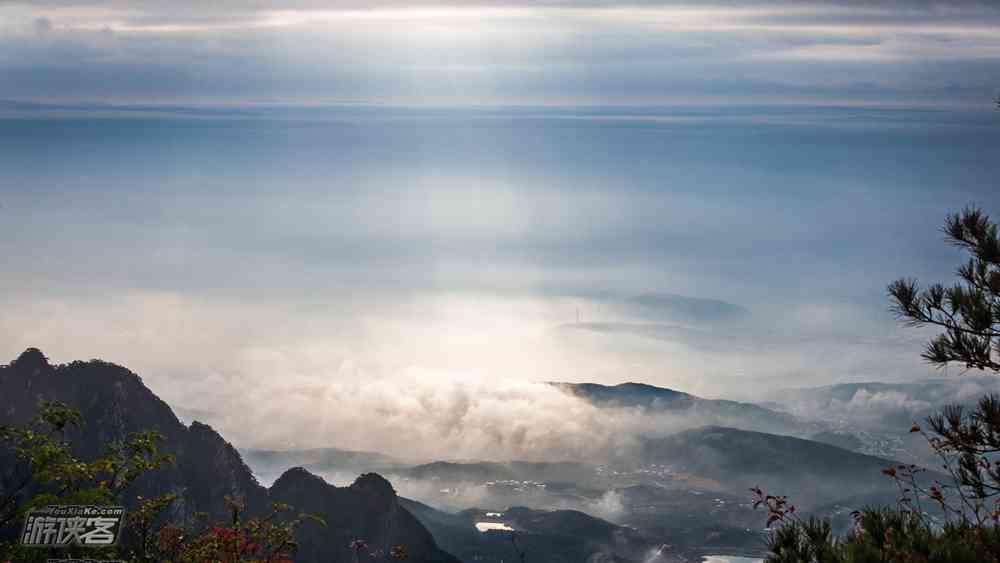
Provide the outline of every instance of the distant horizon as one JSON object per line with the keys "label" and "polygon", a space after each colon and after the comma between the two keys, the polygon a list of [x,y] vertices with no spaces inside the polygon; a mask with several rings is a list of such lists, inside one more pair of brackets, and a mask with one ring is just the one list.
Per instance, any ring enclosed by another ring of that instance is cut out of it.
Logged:
{"label": "distant horizon", "polygon": [[17,105],[41,108],[67,106],[82,110],[120,107],[126,109],[148,107],[168,109],[173,108],[224,109],[319,109],[330,108],[449,109],[459,110],[480,109],[600,109],[605,108],[659,111],[693,108],[822,108],[962,111],[976,112],[996,109],[996,100],[989,98],[972,99],[959,102],[939,101],[818,98],[781,99],[765,98],[748,98],[732,99],[725,96],[705,96],[694,98],[661,98],[617,101],[611,100],[529,101],[465,102],[448,101],[434,102],[408,102],[403,100],[353,99],[234,99],[230,97],[206,98],[117,98],[113,96],[94,97],[22,97],[0,98],[0,104]]}

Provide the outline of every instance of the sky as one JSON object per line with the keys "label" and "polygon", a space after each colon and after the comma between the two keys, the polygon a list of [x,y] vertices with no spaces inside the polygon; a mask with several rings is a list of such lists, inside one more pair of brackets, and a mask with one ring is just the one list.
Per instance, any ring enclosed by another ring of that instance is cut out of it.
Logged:
{"label": "sky", "polygon": [[[447,432],[440,451],[485,456],[486,436],[504,436],[504,455],[586,446],[607,421],[537,384],[546,381],[646,382],[712,397],[755,398],[777,389],[854,381],[909,381],[939,375],[917,357],[929,333],[899,326],[888,310],[885,285],[901,276],[948,282],[963,256],[944,244],[939,228],[946,215],[972,203],[998,213],[1000,50],[1000,6],[967,2],[676,3],[542,2],[96,2],[0,3],[0,359],[36,345],[57,362],[98,357],[128,366],[179,411],[211,421],[241,445],[371,445],[402,451]],[[554,434],[532,434],[505,423],[514,419]]]}
{"label": "sky", "polygon": [[0,95],[6,98],[239,103],[307,103],[372,102],[405,104],[602,104],[794,102],[960,105],[982,107],[997,93],[1000,8],[993,2],[888,1],[884,2],[683,2],[643,0],[633,2],[489,0],[465,2],[345,1],[240,2],[154,1],[77,1],[9,2],[0,2]]}

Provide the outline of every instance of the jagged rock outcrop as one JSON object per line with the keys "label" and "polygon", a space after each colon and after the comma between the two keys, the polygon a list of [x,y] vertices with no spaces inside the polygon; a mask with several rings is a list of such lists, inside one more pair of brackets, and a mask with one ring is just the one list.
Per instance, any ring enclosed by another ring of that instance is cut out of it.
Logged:
{"label": "jagged rock outcrop", "polygon": [[70,431],[67,436],[80,458],[89,459],[101,456],[110,442],[124,438],[131,432],[155,430],[164,436],[163,450],[175,456],[176,465],[143,477],[135,486],[145,497],[173,491],[181,495],[181,501],[175,505],[172,518],[190,523],[199,511],[221,519],[226,513],[225,494],[243,498],[248,506],[266,508],[269,503],[266,490],[259,485],[234,448],[208,426],[196,423],[187,428],[174,415],[169,406],[144,385],[140,377],[126,368],[98,360],[52,366],[38,349],[29,348],[9,365],[0,368],[0,424],[23,425],[36,416],[39,399],[58,400],[80,411],[84,421],[82,428]]}
{"label": "jagged rock outcrop", "polygon": [[[52,366],[40,350],[30,347],[7,366],[0,366],[0,425],[25,425],[36,415],[39,399],[58,400],[80,411],[86,424],[67,435],[82,458],[101,456],[106,444],[131,432],[154,430],[164,435],[163,450],[175,456],[177,462],[171,467],[144,476],[130,493],[151,496],[173,491],[179,495],[170,518],[190,522],[196,513],[204,512],[220,520],[226,517],[227,509],[224,499],[227,495],[243,499],[250,514],[268,513],[272,502],[288,503],[298,512],[313,513],[326,521],[327,527],[303,525],[297,538],[302,548],[296,561],[345,563],[354,559],[347,545],[355,538],[366,539],[374,549],[386,545],[406,545],[410,562],[457,563],[455,559],[438,549],[431,534],[399,504],[394,489],[383,477],[373,474],[363,475],[351,487],[335,487],[300,468],[287,471],[268,489],[260,485],[235,448],[210,426],[195,421],[188,427],[181,423],[167,404],[144,385],[140,377],[126,368],[98,360]],[[13,459],[0,448],[0,466],[12,466]],[[0,530],[0,536],[17,534],[15,530]],[[8,472],[0,471],[0,482],[4,479]]]}
{"label": "jagged rock outcrop", "polygon": [[[334,487],[302,468],[294,468],[287,471],[271,486],[270,493],[272,499],[287,503],[302,511],[323,516],[327,527],[303,526],[297,538],[300,543],[299,553],[303,560],[318,561],[351,561],[352,554],[345,548],[355,539],[364,539],[369,544],[369,553],[386,553],[394,546],[405,546],[410,560],[431,561],[443,563],[458,563],[458,560],[438,549],[433,537],[407,510],[401,507],[395,492],[388,481],[374,473],[362,475],[350,487]],[[363,552],[360,556],[361,561],[376,560]]]}

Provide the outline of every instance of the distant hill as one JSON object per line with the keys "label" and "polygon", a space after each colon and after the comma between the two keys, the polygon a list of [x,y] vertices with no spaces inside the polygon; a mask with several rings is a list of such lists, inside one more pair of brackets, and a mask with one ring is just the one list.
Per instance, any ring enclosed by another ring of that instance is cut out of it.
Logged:
{"label": "distant hill", "polygon": [[696,324],[738,320],[750,316],[750,311],[741,306],[715,299],[697,298],[668,293],[647,293],[627,299],[627,304],[642,317],[659,318]]}
{"label": "distant hill", "polygon": [[[881,471],[898,463],[889,459],[866,455],[809,439],[715,426],[692,429],[660,438],[641,439],[638,449],[605,465],[474,462],[436,462],[402,470],[401,477],[431,482],[430,491],[442,490],[442,495],[426,497],[434,506],[451,505],[448,495],[463,483],[479,484],[467,498],[496,508],[527,503],[533,508],[572,507],[594,516],[607,514],[618,525],[641,531],[641,536],[669,546],[662,552],[674,556],[710,553],[759,553],[763,548],[762,537],[765,515],[750,506],[750,487],[760,486],[772,494],[787,495],[803,514],[843,515],[869,504],[892,504],[898,497],[898,489]],[[448,537],[453,543],[442,544],[453,553],[462,554],[484,549],[468,528],[469,515],[462,511],[455,515],[436,512],[414,512],[438,538]],[[929,473],[925,479],[945,479],[943,475]],[[685,394],[667,395],[683,402]],[[453,527],[447,536],[437,530]],[[631,390],[642,391],[643,386],[630,386]]]}
{"label": "distant hill", "polygon": [[511,480],[534,481],[579,481],[591,478],[595,472],[592,465],[575,462],[530,462],[522,461],[500,462],[446,462],[441,461],[409,467],[398,471],[397,474],[414,479],[427,479],[451,482],[477,482]]}
{"label": "distant hill", "polygon": [[584,399],[600,407],[639,407],[654,412],[661,412],[682,415],[688,420],[690,427],[709,425],[726,426],[779,434],[805,435],[815,432],[817,428],[786,412],[780,412],[751,403],[714,399],[707,399],[679,391],[640,383],[629,382],[611,386],[592,383],[574,383],[552,382],[552,385],[567,393]]}
{"label": "distant hill", "polygon": [[[123,367],[97,360],[52,366],[38,349],[28,349],[7,366],[0,366],[0,424],[23,424],[35,416],[38,399],[59,400],[81,411],[85,425],[68,436],[82,457],[101,455],[104,445],[133,431],[156,430],[165,436],[163,450],[176,456],[176,466],[144,476],[130,493],[148,496],[174,491],[180,495],[169,518],[179,522],[193,522],[194,514],[202,511],[221,519],[226,515],[224,495],[232,495],[244,499],[250,514],[268,511],[272,502],[288,503],[300,511],[315,513],[329,523],[326,528],[304,525],[296,537],[302,548],[296,560],[308,563],[346,563],[354,560],[347,547],[352,538],[366,538],[372,545],[405,544],[411,561],[457,563],[452,556],[438,548],[431,534],[402,507],[390,483],[375,474],[362,475],[349,487],[335,487],[300,468],[287,470],[269,490],[259,484],[235,448],[209,426],[196,422],[183,426],[168,406],[144,385],[140,377]],[[12,467],[11,452],[0,449],[0,467]],[[0,531],[0,538],[12,538],[18,532],[13,528]],[[0,488],[8,488],[9,472],[1,472]]]}
{"label": "distant hill", "polygon": [[939,412],[948,405],[974,406],[985,394],[1000,393],[1000,378],[993,376],[968,376],[934,379],[904,383],[864,382],[846,383],[810,388],[772,390],[767,396],[769,406],[824,427],[822,431],[811,434],[812,438],[851,449],[863,453],[917,463],[938,465],[938,458],[922,435],[908,432],[914,423],[923,425],[929,415]]}
{"label": "distant hill", "polygon": [[321,476],[330,475],[358,475],[370,472],[386,473],[406,465],[402,461],[382,453],[352,451],[333,448],[320,448],[293,450],[273,450],[248,448],[239,450],[240,455],[252,469],[256,477],[263,483],[271,483],[290,467],[301,467]]}
{"label": "distant hill", "polygon": [[437,461],[400,470],[399,474],[410,478],[428,480],[434,480],[452,482],[481,482],[511,479],[515,477],[514,471],[504,463],[490,462],[453,462]]}
{"label": "distant hill", "polygon": [[592,383],[567,383],[553,382],[552,384],[562,390],[587,400],[600,406],[622,406],[627,407],[638,406],[656,409],[679,409],[690,408],[699,398],[683,392],[641,383],[628,382],[612,386]]}
{"label": "distant hill", "polygon": [[[895,492],[895,484],[880,471],[897,463],[891,460],[861,454],[831,445],[806,439],[721,427],[707,427],[682,432],[665,438],[644,441],[641,456],[642,463],[668,464],[673,472],[695,475],[714,483],[722,491],[746,497],[749,487],[760,486],[775,494],[787,495],[801,507],[819,506],[850,497],[859,498],[870,496],[881,498]],[[945,477],[932,473],[925,476],[928,479]]]}
{"label": "distant hill", "polygon": [[398,470],[388,475],[404,495],[446,510],[458,511],[475,506],[525,506],[535,508],[572,508],[583,509],[594,506],[612,484],[598,470],[596,465],[574,462],[435,462]]}
{"label": "distant hill", "polygon": [[860,382],[810,388],[774,390],[766,397],[780,408],[794,414],[836,421],[870,430],[906,432],[914,421],[918,422],[947,405],[956,404],[973,405],[986,393],[1000,393],[1000,378],[989,376],[985,377],[966,376],[946,379],[935,379],[906,383]]}
{"label": "distant hill", "polygon": [[[336,487],[328,484],[320,478],[301,468],[294,468],[289,470],[274,483],[269,491],[272,497],[294,506],[296,510],[319,515],[324,518],[327,527],[305,526],[297,531],[296,538],[300,545],[296,561],[352,561],[346,548],[354,538],[365,538],[372,547],[386,551],[394,545],[406,545],[410,560],[446,563],[458,563],[457,559],[440,549],[431,533],[405,508],[388,481],[376,474],[369,473],[361,476],[349,487]],[[372,562],[383,559],[370,558]]]}
{"label": "distant hill", "polygon": [[848,432],[828,431],[824,431],[813,435],[809,439],[838,447],[848,450],[857,452],[862,450],[866,444],[855,434]]}
{"label": "distant hill", "polygon": [[508,531],[478,532],[474,526],[480,522],[501,524],[515,531],[518,546],[526,553],[529,561],[543,561],[547,563],[663,563],[686,560],[666,549],[657,557],[660,544],[636,530],[611,523],[574,510],[537,510],[521,507],[506,508],[497,512],[473,508],[455,514],[440,511],[416,501],[402,500],[402,504],[420,520],[441,542],[442,547],[465,561],[480,561],[486,563],[500,563],[518,560]]}

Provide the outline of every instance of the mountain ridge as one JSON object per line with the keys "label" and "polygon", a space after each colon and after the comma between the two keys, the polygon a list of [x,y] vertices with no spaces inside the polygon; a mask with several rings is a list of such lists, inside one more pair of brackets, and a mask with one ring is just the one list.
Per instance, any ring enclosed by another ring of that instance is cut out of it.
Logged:
{"label": "mountain ridge", "polygon": [[641,408],[651,412],[684,414],[698,416],[706,421],[701,424],[692,424],[691,427],[714,425],[749,428],[758,431],[779,434],[806,436],[819,430],[792,414],[771,409],[752,403],[720,399],[709,399],[673,389],[635,382],[626,382],[614,385],[591,383],[552,382],[545,382],[568,394],[583,399],[601,408]]}
{"label": "mountain ridge", "polygon": [[[300,511],[313,513],[325,520],[329,527],[302,526],[295,532],[300,548],[295,561],[348,563],[354,559],[347,546],[353,538],[364,538],[374,542],[406,545],[411,560],[426,563],[458,563],[455,558],[438,548],[431,534],[400,505],[393,487],[381,477],[373,474],[361,475],[350,487],[337,487],[301,468],[288,468],[269,489],[261,486],[236,449],[209,425],[195,421],[185,427],[166,403],[144,385],[140,377],[126,368],[98,360],[51,365],[39,349],[29,348],[8,365],[0,366],[0,395],[5,398],[0,414],[0,424],[21,425],[33,419],[39,399],[58,400],[80,411],[85,422],[80,429],[70,431],[67,436],[77,455],[88,459],[101,454],[104,444],[133,432],[152,430],[163,434],[162,450],[175,456],[175,465],[142,476],[128,493],[127,509],[137,495],[148,497],[173,492],[180,498],[171,506],[170,519],[183,523],[192,523],[196,513],[203,512],[221,521],[227,516],[224,498],[228,495],[242,499],[250,515],[263,514],[274,501],[288,504]],[[0,450],[0,461],[13,467],[11,452]],[[14,538],[16,529],[0,530],[0,537]]]}

